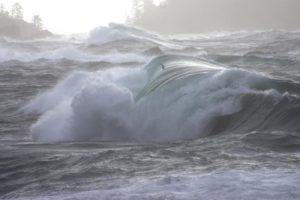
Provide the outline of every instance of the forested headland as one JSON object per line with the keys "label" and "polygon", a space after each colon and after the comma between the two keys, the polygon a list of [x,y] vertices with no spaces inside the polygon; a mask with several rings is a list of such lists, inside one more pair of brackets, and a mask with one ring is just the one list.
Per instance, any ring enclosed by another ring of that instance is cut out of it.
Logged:
{"label": "forested headland", "polygon": [[0,38],[1,36],[8,37],[18,39],[32,39],[39,38],[48,37],[53,35],[50,31],[43,29],[43,25],[41,17],[38,15],[34,15],[31,22],[28,22],[23,19],[23,12],[24,12],[22,7],[19,3],[15,3],[11,8],[10,10],[6,9],[2,3],[0,6]]}

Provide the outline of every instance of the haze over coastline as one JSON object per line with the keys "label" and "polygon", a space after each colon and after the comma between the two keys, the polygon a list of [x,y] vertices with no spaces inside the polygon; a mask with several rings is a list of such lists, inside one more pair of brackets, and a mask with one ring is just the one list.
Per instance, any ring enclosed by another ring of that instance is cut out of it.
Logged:
{"label": "haze over coastline", "polygon": [[61,34],[86,33],[98,26],[103,26],[107,25],[112,22],[117,23],[124,23],[131,10],[131,0],[84,0],[68,1],[70,0],[50,0],[52,1],[44,0],[40,1],[34,0],[0,0],[0,3],[3,3],[6,8],[10,9],[13,4],[17,2],[21,4],[24,9],[24,19],[29,22],[34,14],[40,15],[44,23],[44,27],[54,33]]}
{"label": "haze over coastline", "polygon": [[299,13],[300,4],[300,0],[220,0],[167,0],[159,5],[155,5],[151,0],[134,0],[134,8],[135,16],[130,20],[131,24],[161,33],[173,34],[176,33],[195,33],[219,31],[261,30],[300,30],[300,11]]}
{"label": "haze over coastline", "polygon": [[18,39],[23,39],[23,40],[42,38],[47,37],[54,36],[52,33],[47,30],[43,29],[42,19],[37,15],[32,16],[32,21],[28,22],[23,19],[23,9],[21,5],[16,3],[13,8],[9,11],[4,8],[3,4],[1,5],[0,16],[0,37],[6,37]]}
{"label": "haze over coastline", "polygon": [[185,33],[198,33],[218,31],[260,30],[286,30],[291,31],[300,29],[300,15],[298,11],[300,7],[300,1],[296,0],[254,0],[250,1],[246,0],[226,0],[222,1],[216,0],[147,0],[110,0],[109,2],[104,0],[95,1],[89,0],[80,0],[72,2],[56,0],[50,1],[20,0],[18,1],[12,0],[0,0],[8,9],[13,3],[18,2],[25,8],[24,19],[29,22],[33,14],[37,14],[42,17],[46,29],[59,34],[86,33],[98,26],[105,26],[112,22],[136,26],[160,33],[170,34]]}

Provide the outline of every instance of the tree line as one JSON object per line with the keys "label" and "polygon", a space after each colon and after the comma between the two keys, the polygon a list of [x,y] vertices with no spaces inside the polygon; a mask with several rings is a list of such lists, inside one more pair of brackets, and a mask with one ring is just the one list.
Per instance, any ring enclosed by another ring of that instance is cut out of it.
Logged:
{"label": "tree line", "polygon": [[[24,13],[23,8],[19,3],[14,3],[12,6],[10,11],[6,10],[6,9],[3,4],[4,3],[1,3],[0,10],[0,16],[6,16],[6,17],[18,20],[20,20],[24,21],[23,16]],[[40,30],[44,29],[43,28],[42,20],[40,16],[38,15],[34,15],[32,18],[32,24],[38,28]]]}

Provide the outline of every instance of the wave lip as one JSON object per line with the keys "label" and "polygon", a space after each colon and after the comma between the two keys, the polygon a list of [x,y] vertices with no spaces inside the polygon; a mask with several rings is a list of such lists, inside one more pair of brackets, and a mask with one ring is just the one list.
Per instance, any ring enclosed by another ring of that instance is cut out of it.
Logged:
{"label": "wave lip", "polygon": [[[260,102],[268,108],[260,112],[261,116],[268,117],[280,103],[285,101],[286,93],[282,93],[271,78],[261,74],[240,69],[230,68],[208,61],[190,57],[173,55],[157,57],[142,69],[111,69],[95,72],[75,72],[49,91],[39,95],[24,108],[26,112],[38,112],[42,114],[40,118],[31,128],[34,140],[41,142],[110,140],[121,141],[159,142],[192,139],[226,131],[238,132],[238,127],[247,127],[249,131],[258,127],[255,117],[255,109],[260,109],[252,104],[249,108],[249,102]],[[276,115],[286,111],[281,109]]]}
{"label": "wave lip", "polygon": [[100,46],[105,45],[109,46],[111,44],[122,44],[122,42],[130,42],[129,46],[135,43],[143,44],[142,47],[146,43],[153,47],[161,46],[170,49],[182,49],[190,47],[182,44],[175,41],[172,41],[167,38],[162,37],[157,34],[144,30],[133,27],[123,26],[125,25],[111,23],[109,26],[102,26],[95,29],[90,32],[89,36],[86,40],[86,44],[90,46]]}
{"label": "wave lip", "polygon": [[144,67],[147,72],[147,76],[148,76],[147,80],[148,82],[146,87],[137,95],[136,99],[138,99],[142,96],[146,95],[155,89],[161,87],[166,84],[172,81],[189,77],[189,76],[193,76],[208,73],[217,70],[224,69],[221,64],[217,64],[212,62],[201,59],[186,56],[172,55],[163,55],[165,56],[160,56],[154,59],[148,64]]}

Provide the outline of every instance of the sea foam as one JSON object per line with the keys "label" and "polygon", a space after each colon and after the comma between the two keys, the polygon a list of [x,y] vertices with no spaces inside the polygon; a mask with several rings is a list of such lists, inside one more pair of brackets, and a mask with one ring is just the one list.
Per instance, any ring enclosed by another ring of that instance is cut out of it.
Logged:
{"label": "sea foam", "polygon": [[138,62],[144,62],[148,59],[143,56],[137,54],[131,53],[120,53],[116,51],[109,54],[103,54],[99,55],[82,51],[78,47],[72,46],[67,46],[69,47],[60,48],[49,51],[35,52],[27,52],[18,50],[4,49],[0,49],[0,62],[4,62],[13,60],[17,60],[23,62],[30,62],[35,61],[40,59],[55,60],[65,59],[78,61],[85,62],[102,62],[100,61],[107,62],[115,63]]}
{"label": "sea foam", "polygon": [[43,196],[18,198],[18,200],[36,199],[37,200],[62,199],[102,199],[125,200],[173,199],[176,200],[188,199],[192,200],[205,199],[219,199],[221,195],[223,199],[229,200],[236,199],[243,199],[247,200],[258,199],[264,199],[269,200],[278,199],[282,200],[289,199],[296,199],[300,194],[299,189],[299,172],[294,172],[287,170],[278,171],[274,170],[257,170],[253,171],[235,170],[230,170],[223,172],[215,172],[207,174],[193,174],[185,175],[178,174],[170,176],[166,175],[158,177],[144,178],[133,178],[126,181],[108,182],[109,188],[87,191],[64,194],[57,194],[54,196]]}

